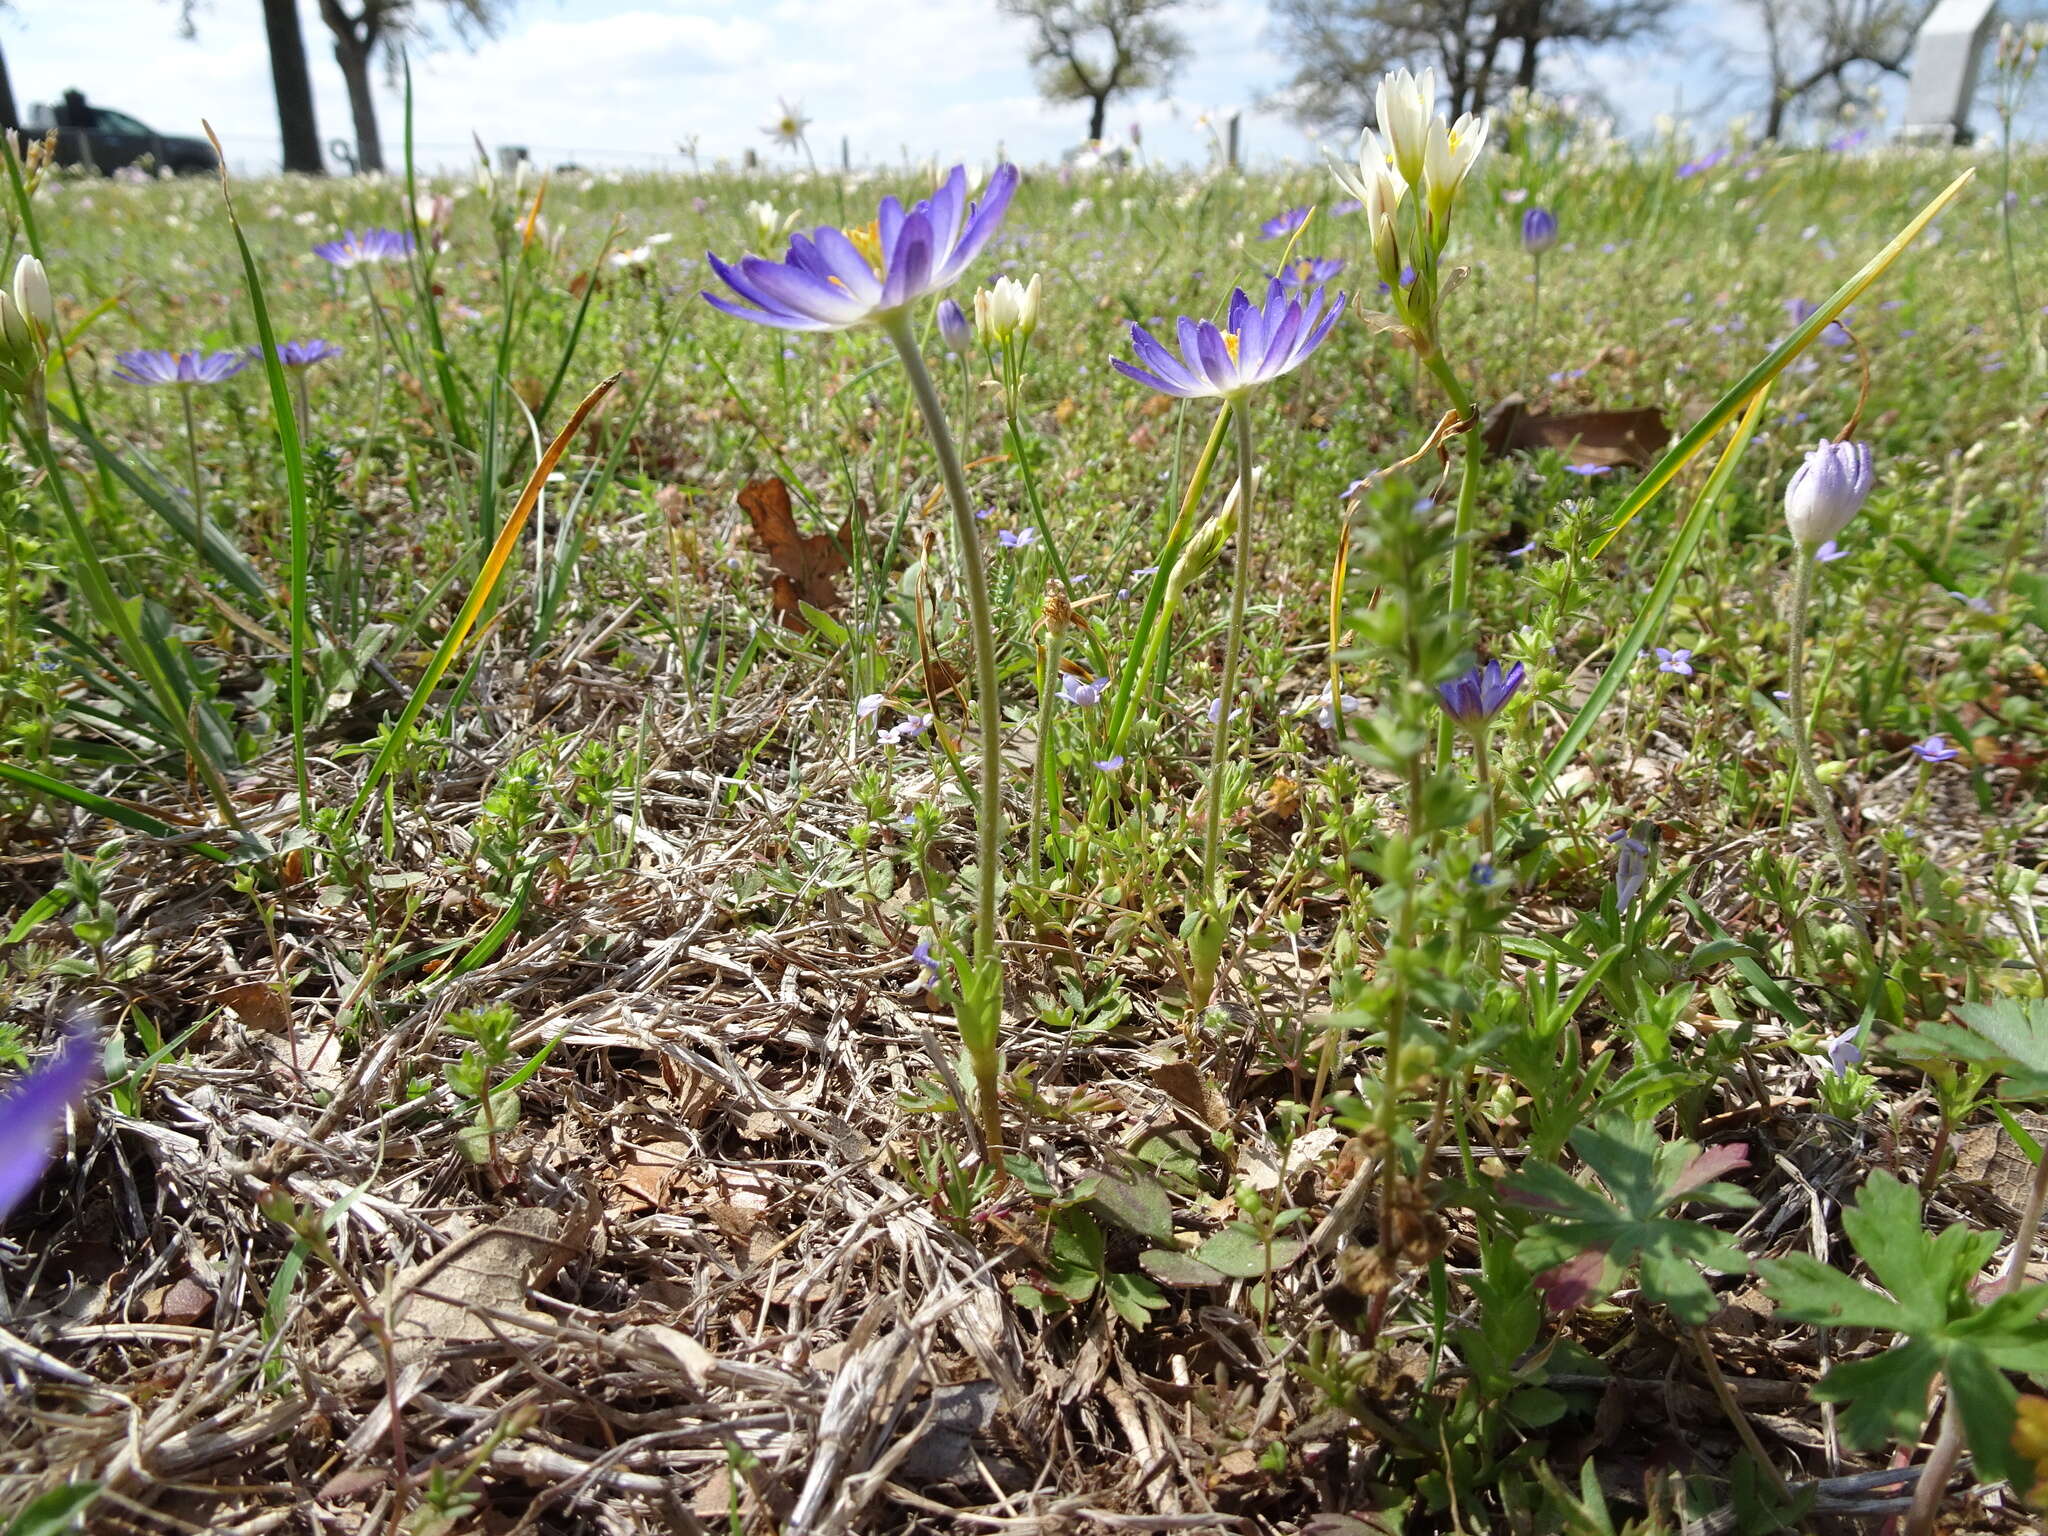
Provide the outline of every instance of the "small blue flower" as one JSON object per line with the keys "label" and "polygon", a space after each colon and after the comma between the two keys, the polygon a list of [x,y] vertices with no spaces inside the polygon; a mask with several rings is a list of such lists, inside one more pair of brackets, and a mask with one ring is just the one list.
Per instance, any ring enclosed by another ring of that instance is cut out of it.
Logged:
{"label": "small blue flower", "polygon": [[1036,529],[1026,528],[1021,530],[1002,529],[998,533],[998,542],[1004,549],[1027,549],[1035,543],[1037,536]]}
{"label": "small blue flower", "polygon": [[1113,772],[1123,767],[1126,760],[1120,753],[1107,758],[1093,761],[1093,766],[1102,772]]}
{"label": "small blue flower", "polygon": [[1911,746],[1910,751],[1926,763],[1941,763],[1955,760],[1962,755],[1959,749],[1948,742],[1942,733],[1934,733],[1924,740]]}
{"label": "small blue flower", "polygon": [[871,693],[858,700],[856,708],[856,718],[863,720],[873,717],[887,700],[884,693]]}
{"label": "small blue flower", "polygon": [[1660,646],[1653,648],[1658,661],[1658,672],[1690,677],[1696,673],[1691,663],[1693,652],[1687,648],[1669,649]]}
{"label": "small blue flower", "polygon": [[1110,678],[1106,676],[1090,681],[1085,681],[1071,673],[1063,673],[1061,680],[1060,694],[1071,704],[1090,709],[1097,705],[1110,684]]}
{"label": "small blue flower", "polygon": [[1974,612],[1981,614],[1989,615],[1995,612],[1990,602],[1982,596],[1974,596],[1959,590],[1949,589],[1948,595],[1955,599]]}
{"label": "small blue flower", "polygon": [[1846,557],[1851,552],[1840,547],[1835,540],[1829,539],[1820,545],[1814,556],[1816,562],[1829,563]]}
{"label": "small blue flower", "polygon": [[912,992],[928,990],[937,984],[940,974],[940,967],[931,950],[931,942],[928,936],[920,936],[910,956],[926,973],[921,977],[913,979],[905,991]]}
{"label": "small blue flower", "polygon": [[1524,665],[1518,662],[1503,670],[1499,660],[1492,660],[1438,686],[1442,707],[1451,718],[1469,727],[1489,721],[1495,717],[1521,687],[1526,677]]}
{"label": "small blue flower", "polygon": [[1864,1053],[1857,1041],[1858,1030],[1852,1029],[1831,1037],[1824,1043],[1824,1052],[1836,1076],[1845,1076],[1850,1068],[1859,1064],[1864,1060]]}

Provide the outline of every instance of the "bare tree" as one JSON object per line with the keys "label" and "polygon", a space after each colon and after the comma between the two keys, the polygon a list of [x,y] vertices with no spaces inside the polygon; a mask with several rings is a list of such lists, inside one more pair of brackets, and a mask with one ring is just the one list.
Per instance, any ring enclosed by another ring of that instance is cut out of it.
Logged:
{"label": "bare tree", "polygon": [[1935,0],[1747,0],[1759,16],[1769,80],[1765,138],[1780,139],[1788,116],[1819,92],[1831,92],[1836,106],[1850,99],[1858,84],[1880,74],[1903,75],[1917,34]]}
{"label": "bare tree", "polygon": [[[370,76],[371,63],[381,53],[390,64],[404,40],[421,35],[423,29],[415,0],[357,0],[353,14],[343,0],[319,0],[320,15],[334,38],[334,53],[348,90],[356,135],[358,168],[364,171],[382,171],[385,167]],[[458,34],[466,43],[493,30],[502,10],[509,7],[510,0],[441,0]]]}
{"label": "bare tree", "polygon": [[1391,66],[1434,67],[1449,98],[1450,112],[1484,112],[1507,84],[1535,88],[1543,58],[1558,45],[1603,46],[1629,43],[1657,33],[1676,0],[1273,0],[1272,12],[1279,41],[1297,67],[1280,98],[1296,118],[1315,127],[1350,129],[1372,121],[1374,90],[1381,75]]}
{"label": "bare tree", "polygon": [[319,175],[324,169],[302,30],[296,0],[262,0],[281,134],[283,167],[285,171]]}
{"label": "bare tree", "polygon": [[1118,94],[1165,86],[1188,54],[1186,39],[1164,18],[1190,0],[997,0],[1002,13],[1032,23],[1036,34],[1027,56],[1039,73],[1039,87],[1048,100],[1090,103],[1089,139],[1102,140],[1109,101]]}

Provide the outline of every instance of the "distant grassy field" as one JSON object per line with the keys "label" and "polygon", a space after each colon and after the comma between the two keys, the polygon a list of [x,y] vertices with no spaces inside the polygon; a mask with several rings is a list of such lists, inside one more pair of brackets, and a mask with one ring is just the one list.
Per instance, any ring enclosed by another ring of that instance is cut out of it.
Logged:
{"label": "distant grassy field", "polygon": [[[2048,1292],[1993,1305],[1978,1281],[2036,1282],[2048,1023],[2037,909],[2047,717],[2041,160],[1980,156],[1979,176],[1758,394],[1752,372],[1975,162],[1938,152],[1589,156],[1532,128],[1479,160],[1439,263],[1438,356],[1402,344],[1360,214],[1326,173],[1028,172],[1001,230],[952,292],[1041,275],[1043,308],[1003,387],[917,304],[915,332],[963,462],[981,549],[965,552],[909,374],[882,329],[780,333],[714,312],[705,253],[780,252],[787,227],[864,226],[882,195],[927,196],[930,168],[847,176],[236,183],[246,262],[217,184],[45,180],[9,205],[7,258],[37,249],[56,299],[47,442],[18,390],[0,486],[0,1063],[38,1060],[68,1023],[96,1026],[105,1077],[5,1240],[0,1511],[92,1483],[91,1530],[1668,1532],[1862,1529],[1909,1497],[1953,1380],[1969,1455],[1945,1508],[1955,1530],[2018,1531],[2048,1447]],[[1242,441],[1214,404],[1148,392],[1108,361],[1318,257],[1351,309],[1306,363],[1235,405],[1260,470],[1251,538],[1225,511]],[[965,560],[986,569],[1002,723],[997,1064],[966,1000],[985,742]],[[1876,485],[1818,559],[1787,533],[1786,481],[1855,418]],[[1526,677],[1489,726],[1446,725],[1437,687],[1487,659]],[[214,382],[147,384],[137,349],[237,354]],[[1239,562],[1249,562],[1238,689],[1214,736]],[[252,272],[271,333],[339,353],[268,371]],[[416,236],[360,261],[313,248],[375,226]],[[1794,573],[1810,560],[1800,687],[1790,674]],[[1214,883],[1202,881],[1213,741],[1221,740]],[[1555,213],[1558,243],[1535,258],[1520,235],[1531,207]],[[1839,851],[1794,752],[1808,738]]]}

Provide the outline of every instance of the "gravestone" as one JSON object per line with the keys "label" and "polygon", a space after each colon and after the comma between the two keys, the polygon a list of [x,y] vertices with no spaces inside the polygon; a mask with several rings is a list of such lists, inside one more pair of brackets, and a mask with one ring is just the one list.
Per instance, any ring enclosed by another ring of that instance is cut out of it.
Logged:
{"label": "gravestone", "polygon": [[1910,141],[1945,144],[1966,143],[1970,138],[1968,121],[1985,45],[1997,16],[1996,0],[1940,0],[1918,33],[1901,136]]}

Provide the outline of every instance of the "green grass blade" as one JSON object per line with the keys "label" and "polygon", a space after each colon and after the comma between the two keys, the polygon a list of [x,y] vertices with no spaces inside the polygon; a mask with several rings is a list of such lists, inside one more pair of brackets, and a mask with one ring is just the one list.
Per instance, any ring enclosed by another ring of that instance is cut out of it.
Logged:
{"label": "green grass blade", "polygon": [[1739,411],[1795,361],[1842,312],[1887,271],[1935,218],[1957,198],[1975,175],[1975,168],[1965,169],[1882,249],[1713,406],[1677,443],[1673,444],[1629,494],[1593,551],[1596,555],[1656,497],[1688,462],[1700,453]]}
{"label": "green grass blade", "polygon": [[288,694],[292,728],[292,755],[300,823],[305,824],[313,808],[306,752],[306,663],[310,626],[308,618],[311,516],[303,452],[294,404],[285,375],[258,267],[235,210],[226,171],[226,157],[209,123],[205,125],[218,160],[220,191],[240,257],[257,328],[262,360],[270,389],[274,423],[285,466],[289,503],[289,616],[290,652]]}
{"label": "green grass blade", "polygon": [[461,611],[439,646],[376,757],[349,811],[350,821],[360,816],[377,786],[396,759],[426,703],[438,687],[496,589],[546,481],[586,418],[617,384],[620,374],[607,377],[581,402],[536,465],[510,517],[500,529]]}
{"label": "green grass blade", "polygon": [[19,786],[70,804],[85,811],[147,835],[183,844],[202,856],[220,863],[234,862],[231,854],[203,841],[189,841],[190,832],[163,820],[141,807],[73,786],[35,771],[0,761],[0,777]]}
{"label": "green grass blade", "polygon": [[1638,654],[1653,641],[1665,617],[1712,512],[1759,423],[1771,390],[1770,380],[1751,396],[1750,404],[1709,479],[1681,525],[1648,598],[1596,684],[1547,758],[1529,793],[1532,802],[1540,797],[1581,747],[1597,719],[1618,692]]}

